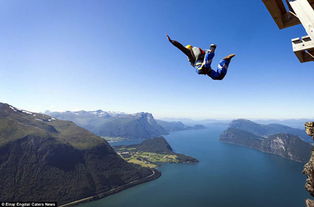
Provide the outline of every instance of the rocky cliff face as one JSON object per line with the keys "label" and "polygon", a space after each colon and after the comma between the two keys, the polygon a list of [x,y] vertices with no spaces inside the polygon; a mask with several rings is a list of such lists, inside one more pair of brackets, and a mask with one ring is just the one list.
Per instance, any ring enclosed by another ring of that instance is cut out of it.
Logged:
{"label": "rocky cliff face", "polygon": [[105,140],[100,138],[68,121],[63,121],[55,119],[50,116],[19,110],[9,105],[0,103],[0,172],[1,178],[0,201],[57,201],[59,205],[123,186],[131,182],[147,178],[154,179],[158,175],[150,177],[153,171],[126,162],[119,156],[115,152]]}
{"label": "rocky cliff face", "polygon": [[[311,157],[307,163],[305,164],[303,172],[307,177],[305,185],[305,189],[313,196],[314,196],[314,162],[314,151],[312,151]],[[310,207],[314,207],[314,201],[309,199],[306,202],[307,206]]]}
{"label": "rocky cliff face", "polygon": [[[311,156],[308,162],[305,164],[303,172],[307,177],[305,185],[305,189],[313,196],[314,196],[314,149],[312,148]],[[314,139],[314,122],[307,122],[305,125],[306,129],[306,133]],[[309,199],[307,199],[306,202],[307,207],[314,207],[314,201]]]}
{"label": "rocky cliff face", "polygon": [[262,151],[265,152],[275,154],[288,159],[300,162],[306,162],[309,158],[311,153],[312,147],[312,145],[303,141],[297,136],[292,135],[288,134],[275,134],[277,135],[272,135],[263,141],[262,146]]}
{"label": "rocky cliff face", "polygon": [[259,150],[263,152],[274,154],[292,160],[300,162],[306,162],[309,158],[312,147],[312,145],[303,141],[298,137],[293,135],[285,134],[280,134],[272,135],[268,137],[261,137],[246,131],[238,129],[229,128],[220,136],[220,140],[224,142],[240,145],[248,147]]}

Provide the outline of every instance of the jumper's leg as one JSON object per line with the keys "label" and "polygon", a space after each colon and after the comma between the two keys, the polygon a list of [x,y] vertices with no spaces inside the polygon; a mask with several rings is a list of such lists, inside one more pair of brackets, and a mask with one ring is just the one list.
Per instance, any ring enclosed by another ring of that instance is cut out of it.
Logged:
{"label": "jumper's leg", "polygon": [[197,73],[200,74],[207,75],[212,69],[211,70],[211,65],[214,55],[215,55],[214,52],[208,51],[206,53],[203,61],[197,61],[195,64],[195,68],[197,69]]}
{"label": "jumper's leg", "polygon": [[216,71],[214,70],[210,70],[208,74],[206,74],[214,80],[222,80],[225,76],[227,74],[227,70],[230,63],[231,59],[224,59],[222,60],[221,60]]}
{"label": "jumper's leg", "polygon": [[211,68],[211,64],[213,59],[215,55],[215,53],[213,52],[207,51],[205,55],[205,57],[203,63],[203,67],[210,69]]}

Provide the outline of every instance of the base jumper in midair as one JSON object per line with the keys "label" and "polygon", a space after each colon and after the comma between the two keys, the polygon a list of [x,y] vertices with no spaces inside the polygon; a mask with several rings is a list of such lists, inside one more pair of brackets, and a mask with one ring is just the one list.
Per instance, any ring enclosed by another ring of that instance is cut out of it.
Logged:
{"label": "base jumper in midair", "polygon": [[211,63],[213,58],[214,58],[216,46],[215,44],[211,44],[209,50],[204,51],[200,48],[196,47],[190,45],[184,46],[176,40],[172,40],[167,34],[167,37],[170,43],[171,43],[181,51],[187,56],[189,61],[193,67],[197,69],[197,74],[207,75],[210,77],[214,80],[222,80],[225,76],[227,72],[227,70],[231,60],[235,55],[236,54],[231,54],[222,59],[219,63],[218,66],[217,70],[213,70],[211,67]]}

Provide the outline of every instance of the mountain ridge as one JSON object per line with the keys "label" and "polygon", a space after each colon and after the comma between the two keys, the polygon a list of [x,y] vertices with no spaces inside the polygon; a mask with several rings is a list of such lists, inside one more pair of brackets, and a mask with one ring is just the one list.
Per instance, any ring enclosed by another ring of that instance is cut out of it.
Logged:
{"label": "mountain ridge", "polygon": [[250,132],[259,136],[268,137],[266,136],[272,135],[278,133],[285,133],[294,135],[298,136],[302,139],[307,142],[312,142],[312,141],[309,136],[307,136],[304,130],[299,129],[290,127],[285,125],[273,123],[269,124],[259,124],[255,122],[245,119],[236,119],[238,120],[233,120],[229,125],[230,128],[235,128],[244,130]]}
{"label": "mountain ridge", "polygon": [[0,172],[3,186],[7,188],[0,188],[0,200],[4,201],[53,200],[58,202],[58,204],[63,204],[86,197],[95,195],[99,192],[106,192],[118,188],[124,189],[130,183],[144,182],[158,178],[160,174],[157,170],[151,178],[152,170],[125,162],[103,138],[99,137],[69,121],[59,120],[47,115],[20,110],[7,104],[0,103]]}
{"label": "mountain ridge", "polygon": [[99,136],[108,137],[123,137],[131,139],[143,139],[168,134],[168,133],[165,129],[158,125],[152,114],[143,112],[133,114],[119,113],[109,113],[105,111],[99,110],[94,111],[79,111],[73,112],[69,111],[65,112],[49,112],[48,114],[54,117],[59,119],[72,121],[78,125],[94,133]]}
{"label": "mountain ridge", "polygon": [[[229,128],[224,131],[220,136],[220,140],[227,143],[239,145],[255,149],[264,152],[281,156],[282,157],[299,162],[306,162],[309,158],[312,147],[311,143],[306,142],[299,137],[298,136],[286,133],[278,133],[266,136],[261,136],[261,134],[265,134],[264,128],[260,128],[257,124],[251,121],[244,120],[240,125],[238,124],[243,120],[236,120],[236,125],[233,123],[231,123]],[[233,128],[234,126],[240,126],[242,127]],[[280,127],[282,129],[286,129],[281,126]],[[253,130],[257,133],[252,133]],[[247,128],[247,130],[244,129]]]}
{"label": "mountain ridge", "polygon": [[170,132],[183,130],[198,129],[206,128],[201,125],[187,126],[181,122],[171,122],[155,119],[151,113],[144,112],[140,112],[132,114],[129,114],[121,112],[109,112],[101,110],[89,111],[80,110],[82,111],[51,112],[47,111],[46,113],[49,115],[59,119],[72,121],[78,125],[94,133],[99,136],[108,137],[122,137],[130,139],[147,139],[169,134]]}

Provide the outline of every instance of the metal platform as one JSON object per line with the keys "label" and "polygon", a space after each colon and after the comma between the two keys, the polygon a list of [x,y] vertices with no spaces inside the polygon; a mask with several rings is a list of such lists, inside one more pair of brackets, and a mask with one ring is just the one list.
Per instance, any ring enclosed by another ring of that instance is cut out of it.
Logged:
{"label": "metal platform", "polygon": [[308,35],[304,37],[300,38],[296,38],[292,39],[293,50],[300,61],[303,62],[314,61],[314,0],[286,0],[284,3],[283,0],[263,0],[263,2],[279,28],[281,29],[293,26],[298,24],[302,24]]}
{"label": "metal platform", "polygon": [[292,44],[294,53],[295,53],[298,58],[300,62],[304,62],[313,61],[314,59],[314,41],[311,41],[310,37],[308,36],[304,36],[306,37],[292,39]]}

